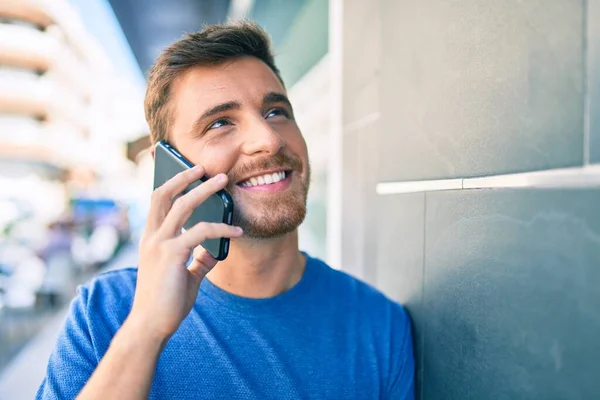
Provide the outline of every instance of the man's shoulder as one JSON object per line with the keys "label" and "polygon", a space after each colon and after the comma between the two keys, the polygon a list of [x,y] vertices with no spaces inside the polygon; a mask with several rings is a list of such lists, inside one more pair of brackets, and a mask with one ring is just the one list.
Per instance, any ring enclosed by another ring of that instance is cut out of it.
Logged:
{"label": "man's shoulder", "polygon": [[81,287],[91,292],[93,291],[114,292],[126,293],[130,291],[134,291],[137,278],[137,268],[133,267],[128,268],[122,268],[100,273],[95,276]]}
{"label": "man's shoulder", "polygon": [[339,269],[335,269],[329,266],[324,261],[316,260],[323,267],[325,272],[329,277],[328,290],[331,294],[335,294],[336,301],[342,301],[347,304],[354,304],[362,312],[366,315],[378,318],[384,313],[389,318],[399,320],[405,320],[407,315],[403,305],[391,299],[381,291],[370,284],[349,273]]}
{"label": "man's shoulder", "polygon": [[113,309],[116,307],[126,307],[132,303],[137,279],[137,268],[123,268],[100,273],[86,283],[81,285],[78,290],[85,303],[90,307],[105,309]]}
{"label": "man's shoulder", "polygon": [[87,334],[91,335],[99,349],[105,351],[111,338],[120,327],[128,315],[132,305],[135,292],[135,286],[137,278],[137,268],[124,268],[101,273],[97,275],[87,282],[78,287],[78,293],[72,304],[71,316],[79,325],[84,326]]}

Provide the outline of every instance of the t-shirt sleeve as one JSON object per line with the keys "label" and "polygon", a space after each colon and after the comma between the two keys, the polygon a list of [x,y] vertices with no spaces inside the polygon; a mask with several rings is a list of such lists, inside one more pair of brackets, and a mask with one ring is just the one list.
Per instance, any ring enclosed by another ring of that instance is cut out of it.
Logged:
{"label": "t-shirt sleeve", "polygon": [[391,400],[414,400],[415,396],[415,367],[411,329],[411,321],[409,316],[404,308],[398,307],[394,321],[394,338],[392,341],[392,356],[391,360],[392,366],[391,370],[390,383],[388,394],[385,398]]}
{"label": "t-shirt sleeve", "polygon": [[73,399],[80,392],[95,369],[98,363],[89,331],[87,311],[88,292],[85,286],[80,286],[77,295],[71,303],[68,314],[59,335],[54,349],[50,356],[45,376],[37,392],[36,399]]}

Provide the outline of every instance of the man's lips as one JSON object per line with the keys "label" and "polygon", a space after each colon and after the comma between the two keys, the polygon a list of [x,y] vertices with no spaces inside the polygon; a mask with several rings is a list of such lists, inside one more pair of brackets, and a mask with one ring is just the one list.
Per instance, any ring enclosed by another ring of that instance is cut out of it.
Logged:
{"label": "man's lips", "polygon": [[286,178],[290,174],[292,170],[287,168],[276,168],[267,170],[266,170],[249,175],[237,181],[236,185],[244,187],[261,185],[270,184],[276,183]]}
{"label": "man's lips", "polygon": [[236,186],[244,190],[259,192],[276,192],[284,190],[290,185],[293,173],[291,170],[286,171],[280,170],[271,173],[256,175],[237,184]]}

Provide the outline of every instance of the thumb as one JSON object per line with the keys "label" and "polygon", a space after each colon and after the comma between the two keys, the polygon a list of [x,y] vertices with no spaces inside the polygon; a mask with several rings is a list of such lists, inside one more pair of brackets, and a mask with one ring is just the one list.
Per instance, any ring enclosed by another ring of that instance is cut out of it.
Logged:
{"label": "thumb", "polygon": [[198,280],[198,283],[213,269],[217,262],[217,260],[211,256],[209,252],[205,250],[202,246],[197,246],[193,252],[193,259],[189,266],[188,265],[188,270],[193,277]]}

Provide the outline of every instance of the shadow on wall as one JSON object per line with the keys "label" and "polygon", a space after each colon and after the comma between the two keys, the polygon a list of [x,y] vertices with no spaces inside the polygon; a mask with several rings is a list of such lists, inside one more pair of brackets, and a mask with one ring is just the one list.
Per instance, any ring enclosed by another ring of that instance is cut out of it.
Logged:
{"label": "shadow on wall", "polygon": [[597,362],[600,358],[600,310],[600,292],[597,287],[600,277],[600,191],[530,191],[495,192],[489,191],[428,195],[427,242],[423,315],[418,315],[417,326],[423,330],[425,349],[423,364],[424,398],[479,399],[494,393],[494,398],[587,398],[597,391]]}

